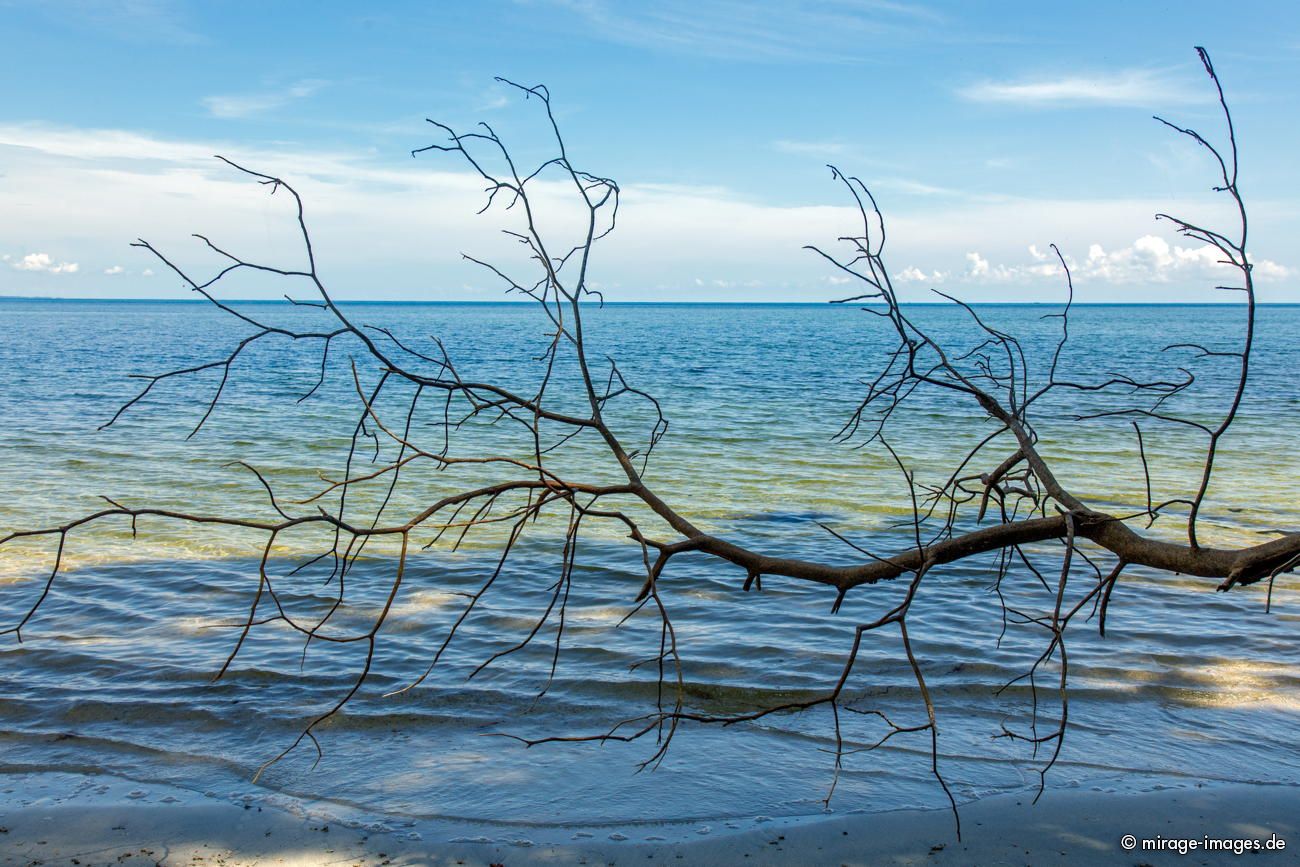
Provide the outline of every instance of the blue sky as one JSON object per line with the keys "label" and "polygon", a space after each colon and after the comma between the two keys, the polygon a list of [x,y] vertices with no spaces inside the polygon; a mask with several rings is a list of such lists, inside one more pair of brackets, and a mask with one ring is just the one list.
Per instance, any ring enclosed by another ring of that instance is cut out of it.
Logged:
{"label": "blue sky", "polygon": [[[933,286],[974,301],[1058,300],[1063,282],[1045,253],[1055,241],[1073,264],[1082,301],[1220,301],[1212,257],[1151,219],[1161,209],[1212,223],[1226,217],[1204,154],[1150,119],[1156,112],[1216,135],[1222,129],[1192,46],[1209,47],[1237,117],[1261,297],[1300,302],[1300,172],[1294,158],[1300,114],[1300,6],[1281,3],[1103,3],[921,3],[857,0],[632,3],[613,0],[540,0],[358,4],[59,0],[1,2],[7,90],[0,116],[0,295],[185,298],[183,287],[127,243],[141,235],[199,271],[215,264],[187,234],[200,231],[251,258],[298,265],[285,204],[210,159],[218,152],[294,182],[305,197],[327,284],[343,298],[496,300],[504,296],[497,280],[459,259],[462,251],[525,268],[497,233],[514,215],[493,211],[478,217],[479,186],[452,158],[408,153],[437,139],[425,116],[465,128],[485,119],[525,158],[543,155],[546,131],[537,110],[492,80],[496,76],[549,85],[575,164],[618,180],[626,192],[618,230],[597,252],[592,280],[616,300],[826,300],[852,291],[801,245],[828,244],[853,226],[843,193],[824,166],[831,161],[870,183],[890,221],[889,267],[908,296],[921,300]],[[230,286],[236,297],[278,297],[285,287],[252,279]],[[557,201],[553,229],[564,232],[568,214]]]}

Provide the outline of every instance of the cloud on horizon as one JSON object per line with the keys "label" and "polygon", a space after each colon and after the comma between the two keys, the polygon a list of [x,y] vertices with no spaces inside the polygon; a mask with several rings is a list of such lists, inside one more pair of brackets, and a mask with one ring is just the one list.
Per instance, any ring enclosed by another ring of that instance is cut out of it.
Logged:
{"label": "cloud on horizon", "polygon": [[[459,259],[462,251],[517,267],[518,245],[507,243],[497,229],[513,226],[519,213],[498,208],[474,218],[484,201],[482,179],[444,160],[378,159],[370,152],[243,145],[155,137],[136,131],[0,124],[0,150],[8,175],[0,194],[0,234],[21,250],[76,250],[83,277],[50,254],[29,269],[3,268],[0,291],[20,294],[40,288],[17,281],[19,272],[58,282],[59,293],[103,294],[91,278],[110,273],[116,294],[172,292],[170,281],[142,283],[144,260],[122,263],[122,247],[140,234],[204,268],[211,266],[187,232],[200,231],[248,258],[292,266],[302,250],[285,196],[274,196],[209,155],[221,152],[252,168],[289,179],[302,191],[320,260],[340,298],[499,298],[502,285]],[[1014,300],[1032,296],[1032,281],[1057,281],[1056,264],[1024,257],[1025,241],[1056,242],[1078,253],[1080,274],[1094,277],[1091,300],[1133,297],[1132,286],[1148,279],[1153,293],[1208,291],[1206,256],[1150,236],[1152,215],[1165,203],[1135,199],[939,199],[907,184],[890,183],[911,192],[888,210],[891,263],[902,264],[898,284],[915,288],[945,280],[975,282],[990,290],[985,299]],[[861,218],[830,182],[816,205],[766,204],[719,185],[643,184],[625,183],[619,230],[596,250],[593,279],[622,287],[621,300],[732,298],[741,288],[754,300],[825,300],[828,272],[824,263],[800,249],[808,243],[830,245],[856,228]],[[537,186],[541,224],[562,234],[576,228],[569,186],[549,180]],[[1274,287],[1296,270],[1261,258],[1255,272]],[[249,284],[238,298],[272,290]],[[1279,290],[1281,300],[1295,295],[1289,283]],[[698,277],[708,292],[691,291]],[[1083,257],[1092,244],[1103,252]]]}
{"label": "cloud on horizon", "polygon": [[[1108,251],[1099,243],[1089,244],[1087,257],[1079,261],[1066,253],[1064,257],[1073,277],[1080,283],[1091,281],[1119,285],[1170,284],[1177,280],[1213,286],[1239,273],[1223,262],[1223,255],[1214,246],[1187,247],[1171,243],[1156,235],[1144,235],[1128,245]],[[910,265],[896,274],[894,279],[901,283],[975,283],[1024,284],[1046,279],[1061,279],[1063,272],[1055,255],[1040,250],[1037,245],[1029,245],[1030,262],[994,264],[978,251],[965,253],[966,267],[962,272],[925,271]],[[1297,276],[1297,269],[1265,259],[1255,261],[1253,273],[1258,282],[1276,282]]]}
{"label": "cloud on horizon", "polygon": [[[79,271],[79,264],[75,262],[56,262],[49,254],[41,252],[28,254],[16,261],[11,262],[12,267],[18,270],[33,272],[44,272],[54,274],[73,274]],[[10,257],[6,256],[4,261],[10,261]]]}

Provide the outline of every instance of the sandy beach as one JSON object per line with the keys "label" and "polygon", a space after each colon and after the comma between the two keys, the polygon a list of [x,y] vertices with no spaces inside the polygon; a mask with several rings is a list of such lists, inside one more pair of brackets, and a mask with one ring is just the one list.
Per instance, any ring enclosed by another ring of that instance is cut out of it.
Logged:
{"label": "sandy beach", "polygon": [[[60,774],[6,775],[0,817],[0,850],[5,865],[443,865],[675,864],[704,865],[857,865],[1226,864],[1243,857],[1253,864],[1293,864],[1300,849],[1300,786],[1210,785],[1121,793],[1074,789],[1048,790],[1036,806],[1028,796],[996,796],[962,807],[963,839],[956,840],[951,814],[944,811],[903,811],[801,820],[774,820],[744,829],[643,825],[619,829],[532,828],[476,837],[446,829],[370,827],[325,822],[314,811],[218,801],[183,791],[149,786],[133,788],[125,781]],[[1260,841],[1260,851],[1206,851],[1206,840]],[[1169,847],[1182,839],[1197,845],[1183,854]],[[1165,840],[1163,852],[1143,847],[1143,840]],[[1136,838],[1132,850],[1121,847],[1126,834]]]}

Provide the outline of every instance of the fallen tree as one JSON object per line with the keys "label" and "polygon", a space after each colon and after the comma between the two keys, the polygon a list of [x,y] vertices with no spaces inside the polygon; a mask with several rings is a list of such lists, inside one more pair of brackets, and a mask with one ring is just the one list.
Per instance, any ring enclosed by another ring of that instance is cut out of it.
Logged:
{"label": "fallen tree", "polygon": [[[669,423],[657,398],[629,381],[614,359],[595,359],[584,334],[584,316],[603,299],[590,282],[593,249],[615,229],[620,193],[617,183],[572,164],[545,88],[503,82],[541,105],[555,152],[537,166],[519,167],[505,143],[487,124],[467,133],[430,121],[444,138],[412,153],[448,153],[485,182],[485,211],[498,207],[518,216],[518,226],[502,230],[520,245],[531,275],[466,255],[534,305],[549,325],[528,389],[463,376],[450,347],[361,322],[335,301],[317,264],[304,201],[286,180],[225,160],[233,171],[290,199],[301,242],[301,266],[249,261],[205,236],[194,236],[224,264],[213,274],[196,276],[145,239],[135,243],[245,331],[224,356],[144,377],[144,386],[107,424],[153,397],[162,383],[215,373],[219,379],[193,429],[196,433],[218,409],[235,363],[255,344],[285,340],[320,352],[319,378],[305,400],[340,367],[354,385],[356,422],[344,467],[307,498],[287,502],[258,467],[243,465],[261,483],[274,516],[267,518],[193,513],[118,502],[60,525],[10,532],[0,543],[44,537],[54,549],[54,563],[24,614],[2,632],[20,640],[62,573],[66,547],[106,522],[168,520],[202,528],[219,524],[263,534],[258,581],[219,677],[236,661],[249,634],[274,624],[311,643],[360,644],[366,661],[349,688],[262,769],[308,741],[319,750],[316,731],[365,687],[381,630],[402,592],[415,545],[455,547],[476,532],[502,534],[494,565],[470,597],[424,673],[401,691],[418,688],[494,584],[521,538],[546,517],[559,519],[560,569],[545,580],[550,602],[528,629],[482,663],[479,670],[543,639],[550,644],[552,677],[563,661],[565,614],[583,535],[591,525],[615,525],[639,553],[644,575],[628,592],[632,613],[652,611],[660,625],[658,701],[646,713],[595,733],[559,735],[525,742],[655,740],[646,766],[661,760],[681,724],[725,725],[826,705],[834,716],[837,771],[843,756],[840,710],[873,715],[886,729],[868,750],[906,733],[930,740],[930,770],[956,808],[939,764],[939,721],[907,621],[914,602],[946,564],[994,553],[993,587],[1009,580],[1038,582],[1055,600],[1046,614],[1025,614],[1003,606],[1003,614],[1043,631],[1042,651],[1023,674],[1036,695],[1030,728],[999,733],[1046,749],[1043,776],[1057,759],[1069,723],[1069,629],[1081,614],[1103,634],[1113,590],[1131,567],[1213,578],[1221,591],[1275,579],[1300,563],[1300,532],[1238,549],[1206,545],[1198,529],[1223,440],[1236,418],[1249,383],[1256,313],[1246,207],[1237,186],[1238,152],[1232,117],[1207,52],[1197,49],[1226,122],[1226,145],[1162,120],[1204,148],[1217,168],[1215,189],[1231,201],[1238,222],[1221,230],[1162,214],[1180,233],[1217,249],[1244,301],[1244,334],[1234,350],[1182,343],[1162,350],[1232,367],[1235,384],[1221,416],[1210,423],[1168,408],[1198,380],[1186,366],[1162,377],[1065,371],[1074,289],[1066,259],[1054,246],[1066,296],[1051,357],[1032,360],[1019,338],[986,322],[979,310],[950,295],[979,336],[973,344],[925,331],[899,297],[885,262],[886,222],[870,190],[858,179],[831,168],[861,222],[833,248],[808,248],[863,291],[837,303],[859,303],[890,334],[892,344],[836,441],[884,450],[907,487],[909,520],[870,548],[827,526],[851,553],[851,563],[813,561],[742,544],[698,526],[688,504],[669,502],[645,477]],[[731,564],[744,590],[761,591],[765,577],[825,584],[834,611],[848,595],[887,581],[906,582],[902,600],[879,618],[857,624],[838,676],[818,697],[730,714],[712,713],[688,701],[670,607],[661,595],[674,558],[691,551]],[[1040,444],[1040,413],[1063,392],[1086,393],[1108,403],[1080,419],[1122,419],[1130,422],[1140,451],[1133,473],[1145,477],[1146,503],[1125,513],[1098,507],[1060,482]],[[979,441],[930,485],[894,447],[907,434],[906,407],[929,394],[976,408],[983,423]],[[867,634],[895,629],[925,716],[908,725],[842,701]],[[281,599],[272,563],[277,540],[303,527],[325,528],[333,541],[294,569],[323,563],[337,595],[325,613],[304,617]],[[1155,500],[1142,431],[1171,425],[1203,437],[1203,459],[1185,494]],[[221,298],[222,279],[247,272],[308,284],[311,293],[287,302],[315,310],[322,326],[303,330]],[[351,568],[375,540],[395,540],[399,550],[365,630],[338,628],[335,614],[348,599]],[[477,479],[426,500],[421,508],[394,517],[393,496],[418,464]],[[557,177],[582,216],[578,237],[561,241],[540,216],[536,188]],[[432,404],[441,420],[432,438],[413,431],[412,419]],[[1182,522],[1181,541],[1151,531],[1159,519]],[[510,448],[496,450],[481,434],[488,427],[512,436]],[[393,418],[378,405],[396,390],[408,408]],[[594,447],[606,464],[597,468],[565,457]],[[1052,681],[1053,707],[1037,701],[1040,677]]]}

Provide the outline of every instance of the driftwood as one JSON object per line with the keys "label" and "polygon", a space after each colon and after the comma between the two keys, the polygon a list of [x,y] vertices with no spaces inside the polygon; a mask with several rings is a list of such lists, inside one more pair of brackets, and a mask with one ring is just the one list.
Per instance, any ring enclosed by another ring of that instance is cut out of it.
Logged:
{"label": "driftwood", "polygon": [[[507,531],[496,562],[447,634],[429,670],[494,583],[519,540],[542,513],[563,517],[561,570],[549,577],[550,603],[532,627],[485,666],[529,645],[543,633],[552,644],[551,675],[563,661],[564,616],[584,527],[615,524],[639,550],[645,577],[628,592],[636,611],[649,608],[661,622],[658,703],[644,714],[598,733],[549,737],[548,741],[656,739],[648,764],[660,761],[681,724],[729,724],[826,704],[833,713],[839,765],[841,710],[872,714],[887,727],[876,746],[900,734],[923,734],[930,742],[930,770],[952,800],[938,760],[936,711],[909,631],[908,612],[940,566],[991,552],[1000,552],[995,580],[1028,576],[1056,595],[1050,614],[1019,619],[1043,629],[1042,651],[1023,678],[1049,672],[1058,711],[1044,732],[1037,700],[1029,734],[1005,728],[1001,734],[1047,750],[1044,775],[1059,754],[1069,718],[1067,634],[1081,612],[1103,633],[1112,592],[1130,566],[1214,578],[1222,591],[1275,578],[1300,563],[1300,532],[1236,550],[1202,545],[1197,527],[1222,444],[1247,390],[1255,328],[1255,294],[1247,248],[1247,212],[1237,187],[1238,153],[1231,115],[1209,55],[1196,49],[1219,99],[1227,132],[1224,144],[1161,120],[1205,149],[1218,167],[1215,189],[1232,200],[1239,221],[1219,231],[1163,214],[1182,234],[1218,249],[1245,303],[1245,329],[1238,348],[1225,352],[1194,343],[1165,348],[1230,365],[1238,372],[1230,403],[1214,425],[1168,411],[1168,399],[1193,387],[1197,377],[1183,367],[1167,378],[1142,380],[1126,375],[1072,378],[1062,369],[1074,291],[1065,258],[1054,247],[1067,294],[1054,355],[1033,365],[1017,337],[985,323],[978,310],[952,297],[980,332],[979,344],[958,350],[919,327],[897,295],[884,259],[886,221],[862,181],[831,168],[860,217],[860,228],[831,249],[808,248],[863,290],[839,303],[859,303],[892,334],[894,345],[836,439],[886,450],[908,485],[911,518],[903,533],[886,536],[877,553],[827,527],[853,551],[851,564],[813,562],[739,544],[696,526],[688,504],[667,502],[643,478],[669,423],[655,397],[629,383],[614,360],[588,357],[583,314],[602,299],[588,281],[593,248],[615,229],[620,191],[615,181],[580,170],[571,162],[546,89],[502,81],[541,105],[554,156],[525,170],[487,124],[463,133],[431,120],[443,140],[412,153],[448,153],[483,178],[488,208],[507,208],[523,222],[506,232],[528,256],[531,277],[468,256],[502,281],[509,292],[527,295],[550,323],[549,340],[539,348],[537,385],[526,393],[462,377],[449,349],[357,322],[334,300],[317,266],[303,200],[287,181],[224,160],[232,170],[293,201],[305,265],[293,269],[248,261],[203,236],[194,236],[226,264],[211,276],[194,276],[144,239],[138,245],[247,331],[223,357],[144,377],[144,386],[107,424],[151,397],[159,383],[216,371],[221,377],[194,429],[197,433],[218,407],[235,361],[255,343],[285,339],[320,351],[320,384],[347,351],[356,397],[356,427],[344,472],[304,501],[285,502],[253,465],[275,515],[270,519],[195,514],[110,502],[106,508],[53,527],[15,531],[0,542],[44,536],[56,550],[55,563],[24,615],[2,632],[20,639],[60,575],[66,547],[108,521],[154,519],[245,528],[265,534],[259,582],[218,679],[235,660],[249,633],[270,623],[290,627],[307,642],[358,643],[367,648],[366,663],[349,688],[268,765],[309,740],[319,750],[315,731],[365,686],[381,628],[400,594],[413,547],[431,540],[453,545],[486,526]],[[746,591],[775,576],[827,585],[835,604],[882,581],[904,580],[907,593],[884,617],[857,625],[838,678],[817,698],[730,715],[705,714],[687,705],[671,612],[659,594],[674,556],[693,551],[732,564]],[[1144,428],[1168,425],[1196,431],[1205,438],[1203,467],[1185,497],[1153,502],[1146,453],[1132,470],[1148,479],[1146,505],[1123,515],[1102,510],[1061,485],[1040,449],[1035,416],[1051,394],[1089,391],[1113,404],[1090,417],[1127,417],[1141,445]],[[934,485],[922,485],[892,444],[908,435],[900,411],[921,392],[936,392],[978,408],[986,422],[982,438]],[[899,725],[878,712],[846,707],[840,702],[867,632],[895,628],[925,713],[921,724]],[[338,601],[323,617],[302,621],[281,604],[268,564],[279,536],[308,524],[326,527],[334,541],[312,561],[330,566]],[[326,326],[314,331],[281,327],[218,296],[223,277],[249,271],[306,282],[312,295],[289,303],[317,308]],[[346,577],[368,542],[380,537],[401,543],[384,587],[386,599],[360,633],[335,630],[330,619],[346,597]],[[390,499],[414,463],[447,470],[492,468],[502,480],[455,491],[400,519],[388,517]],[[584,216],[580,236],[558,245],[535,211],[536,184],[559,177]],[[601,484],[560,471],[556,456],[577,439],[597,443],[618,478]],[[494,454],[474,442],[475,423],[487,421],[514,431],[527,446],[514,454]],[[428,403],[436,404],[443,421],[433,443],[411,433],[411,419]],[[377,510],[354,513],[348,492],[366,484],[387,489]],[[632,402],[648,426],[634,440],[616,431],[618,413]],[[397,389],[410,401],[404,418],[383,418],[376,401]],[[1150,534],[1156,519],[1183,522],[1185,541],[1173,542]],[[576,370],[577,391],[564,394],[560,368]],[[1091,577],[1080,588],[1074,567],[1085,560]],[[357,357],[380,373],[368,382]]]}

